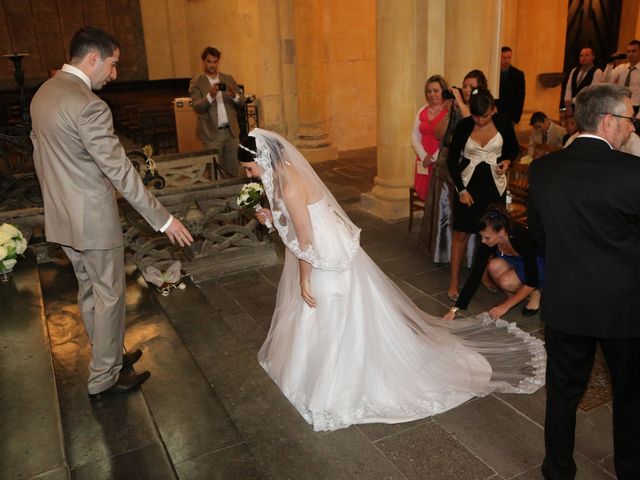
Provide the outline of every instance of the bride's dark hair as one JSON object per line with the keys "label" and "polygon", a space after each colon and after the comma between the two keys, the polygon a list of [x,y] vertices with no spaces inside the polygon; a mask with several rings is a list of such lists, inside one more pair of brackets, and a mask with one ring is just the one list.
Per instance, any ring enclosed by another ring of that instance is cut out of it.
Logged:
{"label": "bride's dark hair", "polygon": [[256,154],[251,152],[257,152],[256,139],[252,136],[247,136],[241,140],[240,145],[237,156],[239,161],[247,163],[256,161]]}

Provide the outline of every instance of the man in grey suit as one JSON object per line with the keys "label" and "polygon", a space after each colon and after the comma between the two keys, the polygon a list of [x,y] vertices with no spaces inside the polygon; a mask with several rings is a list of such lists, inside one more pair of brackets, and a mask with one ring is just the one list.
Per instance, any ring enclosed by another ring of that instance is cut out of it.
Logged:
{"label": "man in grey suit", "polygon": [[203,73],[191,80],[189,94],[192,100],[194,110],[198,116],[196,133],[206,149],[217,149],[222,166],[228,172],[235,177],[238,173],[238,161],[237,156],[240,130],[237,117],[238,108],[245,104],[245,96],[231,75],[224,74],[218,70],[221,52],[213,47],[206,47],[201,54],[203,65]]}
{"label": "man in grey suit", "polygon": [[117,76],[116,67],[120,53],[118,41],[108,33],[93,27],[84,27],[73,35],[70,45],[70,61],[38,90],[31,103],[33,155],[36,172],[42,190],[45,212],[45,231],[47,240],[60,244],[72,263],[78,282],[78,304],[92,347],[88,388],[90,398],[97,399],[107,394],[127,392],[136,388],[150,376],[149,372],[134,374],[129,367],[142,355],[139,350],[123,355],[126,305],[125,297],[124,242],[116,200],[116,190],[144,217],[155,230],[164,232],[172,242],[185,246],[191,243],[192,237],[182,223],[171,215],[145,187],[140,177],[127,158],[118,137],[114,134],[112,115],[106,103],[93,93]]}

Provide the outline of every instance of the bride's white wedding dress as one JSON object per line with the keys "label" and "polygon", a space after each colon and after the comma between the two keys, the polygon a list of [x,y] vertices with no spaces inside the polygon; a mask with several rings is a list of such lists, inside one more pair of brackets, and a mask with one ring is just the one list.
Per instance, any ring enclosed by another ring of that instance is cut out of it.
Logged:
{"label": "bride's white wedding dress", "polygon": [[[256,151],[249,150],[263,169],[262,178],[273,215],[273,223],[287,248],[284,268],[278,289],[276,306],[268,336],[259,353],[259,362],[314,430],[333,430],[360,423],[398,423],[422,418],[446,411],[475,396],[482,396],[493,392],[532,393],[544,384],[545,354],[542,342],[503,320],[492,321],[487,314],[471,319],[446,321],[423,312],[383,273],[359,246],[360,230],[354,225],[297,149],[278,134],[255,128],[250,135],[256,138]],[[296,182],[316,194],[320,200],[307,206],[287,205],[286,186]],[[299,258],[313,265],[309,284],[317,306],[310,308],[301,297]]]}

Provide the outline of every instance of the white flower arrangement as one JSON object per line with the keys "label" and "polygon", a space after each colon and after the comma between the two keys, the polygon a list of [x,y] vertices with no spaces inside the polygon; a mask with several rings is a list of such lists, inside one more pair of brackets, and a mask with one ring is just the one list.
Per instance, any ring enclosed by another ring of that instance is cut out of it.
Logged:
{"label": "white flower arrangement", "polygon": [[242,188],[236,201],[238,206],[242,208],[246,207],[253,208],[257,207],[260,203],[260,200],[264,194],[264,189],[262,185],[256,182],[252,182],[244,185]]}
{"label": "white flower arrangement", "polygon": [[0,272],[11,271],[17,262],[17,256],[22,255],[25,251],[27,246],[27,242],[18,228],[10,224],[5,223],[0,226]]}

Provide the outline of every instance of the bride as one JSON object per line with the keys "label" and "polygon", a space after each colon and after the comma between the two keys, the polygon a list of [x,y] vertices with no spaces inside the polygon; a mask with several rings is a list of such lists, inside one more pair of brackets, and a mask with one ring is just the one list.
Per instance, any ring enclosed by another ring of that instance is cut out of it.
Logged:
{"label": "bride", "polygon": [[383,273],[359,246],[360,229],[354,225],[299,151],[279,134],[255,128],[240,146],[239,159],[248,176],[261,177],[271,207],[256,214],[261,223],[273,223],[286,247],[285,265],[278,288],[277,301],[269,333],[259,352],[259,362],[314,430],[333,430],[360,423],[399,423],[419,419],[449,410],[475,396],[483,396],[493,392],[532,393],[544,384],[545,353],[542,342],[502,320],[493,321],[485,314],[476,318],[446,321],[424,313]]}

